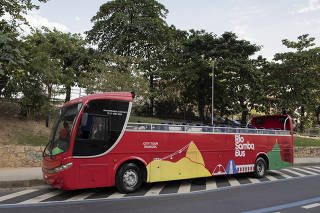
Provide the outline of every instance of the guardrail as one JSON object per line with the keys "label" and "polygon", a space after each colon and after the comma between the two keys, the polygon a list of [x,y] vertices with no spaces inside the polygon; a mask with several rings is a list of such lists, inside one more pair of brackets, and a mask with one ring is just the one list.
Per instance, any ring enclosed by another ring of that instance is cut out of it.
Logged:
{"label": "guardrail", "polygon": [[251,134],[269,134],[286,135],[290,135],[290,131],[288,130],[261,129],[251,128],[231,127],[227,127],[201,126],[185,125],[165,124],[161,124],[139,123],[131,123],[129,122],[126,128],[126,130],[133,131],[157,131],[180,132],[184,132],[197,133],[203,132],[214,133],[218,133]]}

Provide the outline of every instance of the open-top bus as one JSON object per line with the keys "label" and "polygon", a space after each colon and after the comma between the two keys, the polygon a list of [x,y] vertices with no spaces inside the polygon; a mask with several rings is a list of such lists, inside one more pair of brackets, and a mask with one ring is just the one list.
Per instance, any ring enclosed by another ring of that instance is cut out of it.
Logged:
{"label": "open-top bus", "polygon": [[132,105],[133,94],[129,92],[115,92],[113,93],[103,93],[86,96],[65,103],[59,112],[53,126],[49,142],[44,151],[42,168],[45,181],[49,184],[59,188],[67,190],[87,188],[116,186],[120,192],[129,193],[138,189],[143,182],[154,182],[242,173],[254,173],[256,177],[260,178],[264,176],[267,169],[278,169],[293,165],[293,135],[291,118],[287,115],[269,115],[253,117],[248,127],[224,127],[162,124],[134,123],[128,123]]}

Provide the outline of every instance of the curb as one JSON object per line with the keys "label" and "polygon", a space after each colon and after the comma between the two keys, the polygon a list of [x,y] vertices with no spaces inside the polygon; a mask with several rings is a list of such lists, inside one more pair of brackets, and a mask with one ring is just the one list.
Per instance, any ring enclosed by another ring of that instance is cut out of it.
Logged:
{"label": "curb", "polygon": [[0,181],[0,189],[3,188],[12,188],[29,187],[43,185],[45,185],[46,184],[44,180],[38,179],[33,179],[31,180],[26,180],[8,181]]}
{"label": "curb", "polygon": [[320,165],[320,162],[312,163],[313,162],[309,163],[301,163],[293,164],[293,166],[299,166],[297,167],[302,166],[313,166]]}

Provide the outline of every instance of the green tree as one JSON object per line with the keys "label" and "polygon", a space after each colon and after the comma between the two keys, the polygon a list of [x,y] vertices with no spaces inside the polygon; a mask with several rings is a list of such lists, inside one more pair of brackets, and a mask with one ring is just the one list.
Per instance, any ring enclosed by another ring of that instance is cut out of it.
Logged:
{"label": "green tree", "polygon": [[[0,0],[0,95],[5,95],[9,98],[16,89],[7,81],[15,74],[14,71],[21,70],[20,66],[26,63],[22,55],[21,49],[23,45],[18,38],[19,34],[17,30],[21,24],[28,24],[26,20],[23,15],[26,14],[30,10],[34,9],[38,9],[38,6],[34,4],[34,1],[28,0]],[[9,20],[3,18],[7,13],[10,17]],[[38,0],[38,2],[45,2],[48,0]]]}
{"label": "green tree", "polygon": [[253,109],[259,108],[263,94],[261,83],[261,72],[256,68],[261,58],[253,59],[249,58],[261,49],[260,47],[245,40],[238,39],[236,34],[230,32],[226,32],[218,38],[217,47],[213,56],[217,59],[217,86],[219,86],[218,90],[223,96],[217,97],[221,99],[217,103],[217,107],[220,109],[221,115],[228,115],[241,113],[241,123],[245,125],[246,123],[248,112]]}
{"label": "green tree", "polygon": [[21,106],[22,114],[30,118],[37,117],[43,113],[43,109],[48,107],[52,94],[58,92],[53,90],[54,86],[58,86],[63,85],[66,93],[66,97],[70,99],[71,86],[79,83],[81,74],[88,71],[87,66],[89,59],[88,49],[85,46],[85,42],[78,34],[63,33],[56,30],[52,31],[46,28],[42,30],[36,30],[24,38],[23,57],[26,61],[26,62],[20,69],[15,71],[10,79],[10,85],[14,85],[16,92],[22,93]]}
{"label": "green tree", "polygon": [[45,42],[49,47],[45,49],[49,52],[51,58],[52,58],[59,62],[58,66],[60,72],[58,76],[59,78],[59,85],[64,85],[64,90],[66,97],[65,101],[69,101],[71,96],[71,87],[76,85],[80,82],[81,74],[88,71],[87,68],[90,58],[89,54],[89,50],[86,46],[86,41],[78,34],[65,33],[58,31],[55,29],[52,31],[48,29],[44,28],[44,32]]}
{"label": "green tree", "polygon": [[227,32],[218,37],[210,33],[203,31],[197,31],[191,30],[189,34],[185,37],[181,36],[181,46],[177,45],[177,54],[169,52],[168,60],[173,62],[167,69],[168,82],[173,82],[173,86],[180,91],[175,92],[183,97],[185,105],[191,103],[196,106],[201,120],[205,120],[206,115],[210,115],[211,105],[212,64],[215,62],[215,95],[214,99],[216,112],[219,112],[221,116],[236,114],[242,111],[244,121],[249,110],[259,105],[256,103],[260,96],[261,91],[259,79],[260,73],[256,66],[261,59],[252,60],[249,57],[259,50],[259,47],[244,40],[239,40],[234,33]]}
{"label": "green tree", "polygon": [[315,44],[315,38],[311,37],[307,34],[299,36],[297,41],[290,41],[285,39],[281,42],[288,48],[296,50],[292,52],[278,53],[274,56],[274,60],[280,62],[272,65],[269,75],[269,81],[273,86],[273,90],[270,90],[270,95],[275,101],[279,109],[284,109],[294,115],[297,110],[299,111],[298,117],[300,120],[300,131],[304,130],[306,122],[312,117],[312,114],[317,114],[317,110],[319,106],[320,88],[319,84],[320,76],[319,63],[320,47],[313,47]]}
{"label": "green tree", "polygon": [[149,96],[150,104],[150,114],[153,114],[155,91],[154,79],[158,77],[158,71],[163,58],[161,56],[165,48],[165,43],[168,42],[167,33],[169,29],[164,19],[168,11],[162,4],[154,0],[113,0],[102,5],[97,13],[92,19],[94,25],[92,29],[87,32],[88,39],[94,44],[97,44],[100,51],[113,55],[125,57],[132,57],[137,58],[144,75],[149,81],[150,92]]}
{"label": "green tree", "polygon": [[128,57],[112,56],[104,54],[100,52],[96,52],[89,63],[88,68],[90,71],[83,74],[80,83],[85,88],[87,93],[101,92],[120,91],[134,91],[141,97],[147,98],[148,88],[148,83],[144,77],[139,69],[138,61],[133,58]]}

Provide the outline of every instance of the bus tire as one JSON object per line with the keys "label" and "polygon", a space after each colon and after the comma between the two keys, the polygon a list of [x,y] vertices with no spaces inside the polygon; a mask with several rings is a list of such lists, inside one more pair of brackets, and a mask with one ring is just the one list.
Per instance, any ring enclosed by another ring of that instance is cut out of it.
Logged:
{"label": "bus tire", "polygon": [[255,167],[254,176],[257,178],[263,178],[265,176],[266,172],[267,169],[265,160],[263,158],[259,157],[255,162]]}
{"label": "bus tire", "polygon": [[115,182],[117,189],[122,193],[131,193],[139,189],[142,183],[142,175],[140,167],[134,163],[125,163],[125,164],[121,166],[119,170],[117,172]]}

